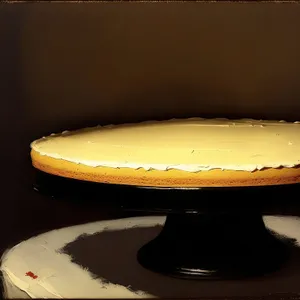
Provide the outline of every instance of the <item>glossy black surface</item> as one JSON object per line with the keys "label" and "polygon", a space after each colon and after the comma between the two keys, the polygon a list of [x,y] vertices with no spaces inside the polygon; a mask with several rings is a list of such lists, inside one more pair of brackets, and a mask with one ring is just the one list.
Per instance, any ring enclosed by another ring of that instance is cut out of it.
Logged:
{"label": "glossy black surface", "polygon": [[141,265],[150,270],[170,276],[188,279],[237,279],[260,276],[278,270],[287,259],[289,255],[288,247],[284,242],[267,230],[262,219],[261,215],[244,211],[237,213],[217,213],[197,214],[189,213],[168,215],[164,228],[156,238],[145,245],[139,250],[137,258]]}
{"label": "glossy black surface", "polygon": [[137,258],[141,265],[150,270],[168,275],[183,278],[204,279],[232,279],[257,276],[276,271],[288,257],[288,250],[283,242],[275,237],[266,229],[262,219],[262,214],[273,213],[283,210],[287,203],[285,194],[293,192],[297,193],[299,185],[288,186],[229,188],[173,189],[142,187],[102,184],[58,177],[35,170],[35,189],[40,192],[54,197],[78,199],[82,197],[88,197],[100,201],[104,195],[110,195],[109,200],[112,204],[122,207],[126,211],[141,211],[145,213],[162,213],[167,214],[167,221],[161,233],[154,239],[140,249]]}

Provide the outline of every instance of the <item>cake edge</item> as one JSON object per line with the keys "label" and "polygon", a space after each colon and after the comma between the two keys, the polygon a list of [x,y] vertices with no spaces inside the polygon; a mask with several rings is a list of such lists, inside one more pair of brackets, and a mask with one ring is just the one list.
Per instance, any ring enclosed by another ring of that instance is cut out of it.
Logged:
{"label": "cake edge", "polygon": [[67,161],[62,159],[58,159],[43,155],[32,149],[30,153],[33,167],[43,172],[57,176],[79,180],[101,183],[117,184],[134,186],[161,187],[188,187],[192,188],[199,187],[235,187],[258,186],[279,185],[300,183],[300,166],[293,167],[289,168],[285,167],[279,168],[267,168],[253,172],[247,171],[238,171],[217,169],[206,171],[193,172],[171,169],[166,171],[125,168],[92,167]]}

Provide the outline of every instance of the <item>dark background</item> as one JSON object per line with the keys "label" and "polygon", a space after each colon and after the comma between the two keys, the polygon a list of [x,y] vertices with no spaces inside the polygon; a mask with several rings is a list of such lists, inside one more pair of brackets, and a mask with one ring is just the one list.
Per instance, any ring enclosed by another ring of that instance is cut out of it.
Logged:
{"label": "dark background", "polygon": [[29,144],[32,140],[57,131],[90,125],[175,117],[205,116],[270,118],[293,120],[300,120],[300,6],[295,3],[203,3],[189,2],[169,3],[112,2],[108,3],[30,3],[0,4],[0,116],[1,146],[0,150],[1,184],[0,252],[20,241],[47,230],[108,217],[122,216],[122,212],[88,199],[80,202],[60,201],[34,193],[32,187],[33,180],[29,157]]}

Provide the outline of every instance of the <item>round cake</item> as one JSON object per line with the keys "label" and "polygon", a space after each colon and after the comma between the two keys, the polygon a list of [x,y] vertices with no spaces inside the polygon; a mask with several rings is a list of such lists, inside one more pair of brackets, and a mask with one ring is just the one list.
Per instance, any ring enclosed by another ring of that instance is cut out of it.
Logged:
{"label": "round cake", "polygon": [[191,118],[189,119],[175,119],[164,121],[152,121],[133,124],[99,126],[72,131],[66,131],[39,139],[31,143],[31,153],[32,163],[35,168],[47,173],[64,177],[94,182],[154,187],[222,187],[257,186],[300,183],[300,122],[291,123],[283,121],[270,121],[246,119],[236,120]]}

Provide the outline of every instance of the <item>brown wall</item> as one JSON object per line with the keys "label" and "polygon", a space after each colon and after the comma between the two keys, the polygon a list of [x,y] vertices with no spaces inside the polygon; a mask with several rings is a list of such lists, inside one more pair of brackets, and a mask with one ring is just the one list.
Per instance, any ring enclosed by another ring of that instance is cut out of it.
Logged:
{"label": "brown wall", "polygon": [[[80,4],[62,3],[25,3],[0,5],[0,30],[1,152],[0,158],[2,191],[1,197],[2,207],[0,228],[11,241],[9,230],[20,238],[42,229],[62,226],[66,217],[72,215],[79,223],[89,208],[54,203],[47,199],[42,200],[32,192],[28,154],[30,141],[50,132],[95,123],[119,122],[146,119],[188,116],[232,116],[287,119],[300,119],[300,4],[252,3],[167,3],[109,2]],[[93,217],[98,218],[96,209]]]}
{"label": "brown wall", "polygon": [[[16,95],[17,107],[23,110],[31,137],[37,137],[42,133],[87,122],[114,122],[141,119],[204,115],[232,115],[277,118],[300,118],[300,6],[296,4],[254,3],[138,3],[113,2],[80,4],[62,3],[27,3],[2,6],[0,10],[1,32],[1,53],[0,62],[6,65],[2,71],[2,84],[11,84],[9,93]],[[11,97],[6,93],[4,100]]]}

